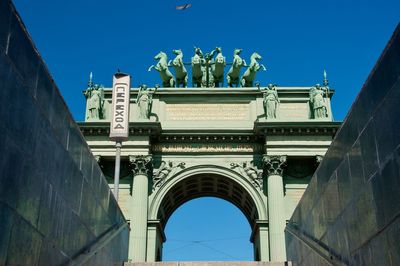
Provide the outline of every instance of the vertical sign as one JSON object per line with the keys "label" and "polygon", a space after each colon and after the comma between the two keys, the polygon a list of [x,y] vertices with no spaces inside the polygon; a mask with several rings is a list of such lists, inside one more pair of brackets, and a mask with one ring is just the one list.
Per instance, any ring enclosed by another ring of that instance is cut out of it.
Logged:
{"label": "vertical sign", "polygon": [[112,107],[112,119],[110,125],[110,139],[116,141],[115,173],[114,178],[114,195],[118,203],[119,188],[120,168],[120,162],[122,142],[128,140],[129,132],[129,125],[130,83],[130,75],[118,72],[113,77]]}
{"label": "vertical sign", "polygon": [[128,74],[120,73],[116,73],[113,77],[112,107],[112,118],[110,126],[110,139],[119,142],[124,141],[128,139],[129,131],[129,108],[130,86],[130,77]]}

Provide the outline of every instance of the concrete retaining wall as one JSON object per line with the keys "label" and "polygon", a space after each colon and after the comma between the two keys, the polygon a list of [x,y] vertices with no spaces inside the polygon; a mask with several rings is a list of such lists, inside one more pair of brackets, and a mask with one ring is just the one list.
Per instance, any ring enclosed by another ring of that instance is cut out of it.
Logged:
{"label": "concrete retaining wall", "polygon": [[[303,238],[313,241],[333,261],[354,265],[400,265],[400,259],[400,190],[400,24],[385,50],[372,71],[330,147],[325,157],[312,179],[309,186],[296,209],[287,227],[297,233]],[[287,231],[287,249],[288,259],[301,265],[323,265],[327,263],[317,253]]]}
{"label": "concrete retaining wall", "polygon": [[[11,2],[3,0],[0,4],[0,265],[59,265],[67,263],[100,237],[113,226],[123,224],[125,220],[111,193],[99,167],[80,132],[48,71]],[[128,244],[128,228],[121,233],[86,264],[99,265],[108,265],[126,260]]]}

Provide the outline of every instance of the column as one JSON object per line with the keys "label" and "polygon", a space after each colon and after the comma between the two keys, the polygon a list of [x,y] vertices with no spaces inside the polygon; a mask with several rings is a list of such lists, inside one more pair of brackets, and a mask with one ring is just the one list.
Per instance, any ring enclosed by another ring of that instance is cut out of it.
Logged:
{"label": "column", "polygon": [[285,220],[284,197],[283,178],[282,179],[283,169],[286,164],[286,156],[263,156],[267,179],[268,212],[269,220],[269,230],[270,252],[270,257],[271,261],[286,261],[285,237],[284,232],[286,223]]}
{"label": "column", "polygon": [[151,163],[152,159],[151,156],[145,156],[141,155],[139,156],[130,156],[129,158],[132,168],[133,173],[132,192],[132,197],[130,218],[131,222],[131,229],[129,241],[129,259],[133,262],[146,262],[147,230],[148,203],[149,185],[148,177],[152,168]]}

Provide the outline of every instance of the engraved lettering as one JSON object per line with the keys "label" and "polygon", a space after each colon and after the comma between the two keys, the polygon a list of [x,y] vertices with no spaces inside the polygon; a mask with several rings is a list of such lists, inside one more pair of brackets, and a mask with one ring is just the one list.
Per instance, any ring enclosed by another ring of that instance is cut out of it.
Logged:
{"label": "engraved lettering", "polygon": [[168,120],[182,121],[192,120],[196,121],[200,121],[233,120],[248,120],[250,116],[250,109],[248,103],[220,103],[200,104],[194,103],[192,104],[166,104],[166,111]]}

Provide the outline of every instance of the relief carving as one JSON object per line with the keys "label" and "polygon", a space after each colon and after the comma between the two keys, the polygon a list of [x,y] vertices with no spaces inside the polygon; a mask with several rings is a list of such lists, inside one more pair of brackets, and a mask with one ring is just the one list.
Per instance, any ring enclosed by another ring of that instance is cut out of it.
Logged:
{"label": "relief carving", "polygon": [[169,175],[170,176],[171,176],[175,174],[179,171],[185,168],[185,164],[184,162],[180,162],[180,163],[174,165],[174,163],[170,161],[167,162],[163,161],[162,162],[159,168],[159,169],[153,171],[153,190],[157,187],[161,187]]}
{"label": "relief carving", "polygon": [[239,164],[237,163],[232,163],[230,164],[231,168],[236,170],[242,175],[249,178],[251,182],[255,187],[261,189],[262,191],[263,185],[263,171],[258,169],[254,166],[253,161],[249,162],[244,162]]}

